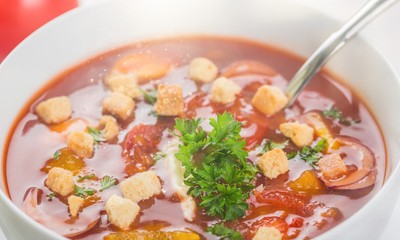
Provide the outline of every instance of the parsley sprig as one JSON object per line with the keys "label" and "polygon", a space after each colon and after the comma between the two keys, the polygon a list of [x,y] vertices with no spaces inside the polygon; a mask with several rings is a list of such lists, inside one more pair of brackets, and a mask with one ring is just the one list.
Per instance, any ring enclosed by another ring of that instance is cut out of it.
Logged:
{"label": "parsley sprig", "polygon": [[96,190],[91,188],[80,187],[76,185],[75,184],[74,191],[74,195],[75,195],[79,197],[85,198],[85,197],[94,195],[94,194]]}
{"label": "parsley sprig", "polygon": [[214,128],[208,133],[200,126],[201,120],[176,119],[175,129],[180,133],[179,138],[182,143],[179,147],[179,151],[176,154],[177,159],[180,160],[185,168],[184,177],[184,182],[189,188],[188,193],[198,199],[200,207],[205,209],[208,216],[217,216],[225,220],[234,220],[243,216],[249,205],[245,201],[248,197],[250,192],[254,187],[252,183],[257,170],[255,166],[247,162],[246,158],[248,154],[244,149],[246,142],[240,137],[241,124],[235,120],[231,114],[228,113],[218,114],[217,119],[210,119],[210,125]]}
{"label": "parsley sprig", "polygon": [[288,145],[289,141],[287,140],[281,143],[273,142],[275,141],[270,140],[266,139],[268,140],[264,140],[261,144],[261,148],[260,155],[272,150],[273,149],[278,148],[283,149]]}
{"label": "parsley sprig", "polygon": [[103,191],[117,184],[117,179],[106,175],[106,176],[103,177],[100,182],[101,186],[99,190],[102,191]]}
{"label": "parsley sprig", "polygon": [[104,137],[102,132],[98,129],[91,127],[87,127],[87,129],[88,133],[92,136],[96,144],[101,143],[99,142],[104,142],[107,140]]}
{"label": "parsley sprig", "polygon": [[211,233],[219,237],[224,240],[243,240],[244,238],[241,234],[241,233],[234,230],[225,226],[223,223],[218,223],[220,224],[215,224],[210,227],[207,228],[206,231]]}
{"label": "parsley sprig", "polygon": [[156,103],[157,99],[157,91],[158,90],[154,89],[150,91],[147,91],[140,88],[139,89],[142,93],[144,97],[144,100],[148,103],[152,105],[154,105]]}
{"label": "parsley sprig", "polygon": [[301,159],[307,163],[313,168],[315,169],[316,168],[316,164],[322,156],[322,152],[326,149],[328,145],[328,141],[324,138],[322,138],[322,139],[318,141],[316,145],[314,147],[306,146],[301,149],[298,153]]}
{"label": "parsley sprig", "polygon": [[325,117],[333,119],[337,119],[339,123],[346,126],[350,126],[353,123],[359,123],[360,121],[361,120],[356,120],[349,118],[345,117],[343,113],[339,110],[333,107],[328,110],[325,110],[322,112]]}

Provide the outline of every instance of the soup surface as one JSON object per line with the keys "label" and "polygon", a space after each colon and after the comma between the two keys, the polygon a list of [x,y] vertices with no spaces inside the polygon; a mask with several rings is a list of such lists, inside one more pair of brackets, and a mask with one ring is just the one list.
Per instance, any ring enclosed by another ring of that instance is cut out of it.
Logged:
{"label": "soup surface", "polygon": [[86,239],[187,239],[266,239],[273,235],[283,239],[305,239],[312,238],[335,226],[358,210],[383,184],[386,157],[381,133],[373,117],[366,107],[350,89],[325,72],[318,73],[291,108],[283,109],[285,97],[282,93],[289,79],[301,65],[302,60],[281,50],[247,40],[213,37],[186,37],[136,43],[95,57],[63,73],[42,89],[31,102],[18,120],[10,141],[5,164],[9,194],[13,202],[39,223],[69,238]]}

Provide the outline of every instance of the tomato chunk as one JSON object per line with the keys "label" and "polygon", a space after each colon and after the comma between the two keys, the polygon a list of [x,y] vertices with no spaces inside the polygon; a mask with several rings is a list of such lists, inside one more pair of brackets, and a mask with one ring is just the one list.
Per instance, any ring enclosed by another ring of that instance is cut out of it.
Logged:
{"label": "tomato chunk", "polygon": [[129,133],[127,134],[123,143],[122,144],[123,150],[122,155],[125,159],[126,163],[125,168],[125,173],[130,176],[138,172],[142,172],[148,170],[155,162],[153,156],[158,150],[157,146],[160,141],[162,136],[163,128],[155,125],[148,125],[140,124],[131,129]]}
{"label": "tomato chunk", "polygon": [[298,193],[288,191],[284,190],[264,190],[260,192],[256,190],[254,193],[256,198],[257,202],[269,204],[273,206],[284,210],[288,212],[293,212],[296,214],[303,216],[309,216],[313,215],[313,208],[310,204],[310,197],[306,195]]}

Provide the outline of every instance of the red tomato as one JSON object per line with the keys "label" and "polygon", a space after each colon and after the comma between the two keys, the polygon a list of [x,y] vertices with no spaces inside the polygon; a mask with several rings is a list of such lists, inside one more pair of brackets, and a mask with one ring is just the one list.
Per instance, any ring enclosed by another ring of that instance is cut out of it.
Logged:
{"label": "red tomato", "polygon": [[59,15],[77,6],[77,0],[0,0],[0,62],[7,56],[9,52],[31,33],[44,24]]}

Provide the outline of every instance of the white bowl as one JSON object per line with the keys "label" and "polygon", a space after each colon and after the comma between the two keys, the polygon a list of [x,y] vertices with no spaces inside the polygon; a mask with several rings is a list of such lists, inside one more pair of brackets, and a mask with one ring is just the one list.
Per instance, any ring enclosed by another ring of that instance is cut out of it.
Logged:
{"label": "white bowl", "polygon": [[[309,56],[312,52],[339,24],[325,15],[300,5],[294,1],[254,0],[198,0],[194,1],[180,0],[139,0],[123,1],[111,0],[91,6],[81,7],[58,18],[38,30],[19,45],[4,61],[0,66],[0,96],[2,116],[0,126],[0,151],[4,152],[5,143],[11,126],[23,106],[38,89],[60,72],[86,59],[104,51],[143,39],[186,34],[203,34],[237,36],[254,39],[289,50],[305,57]],[[357,37],[330,61],[326,67],[345,80],[364,98],[377,119],[382,129],[386,143],[388,160],[386,177],[384,186],[366,205],[345,221],[316,239],[377,239],[385,226],[400,191],[396,183],[399,176],[400,144],[400,115],[397,110],[400,102],[400,91],[399,78],[385,58],[363,39]],[[0,224],[8,239],[63,239],[32,220],[13,204],[3,191],[0,191]],[[4,177],[1,177],[1,188],[5,189]]]}

